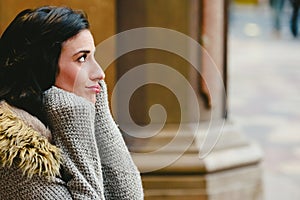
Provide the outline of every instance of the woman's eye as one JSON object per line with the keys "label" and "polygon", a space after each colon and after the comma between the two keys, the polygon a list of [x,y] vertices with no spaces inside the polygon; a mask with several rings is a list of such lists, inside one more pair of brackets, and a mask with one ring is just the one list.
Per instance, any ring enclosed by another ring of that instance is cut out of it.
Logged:
{"label": "woman's eye", "polygon": [[76,60],[79,60],[77,61],[81,63],[86,61],[86,59],[87,55],[83,55]]}

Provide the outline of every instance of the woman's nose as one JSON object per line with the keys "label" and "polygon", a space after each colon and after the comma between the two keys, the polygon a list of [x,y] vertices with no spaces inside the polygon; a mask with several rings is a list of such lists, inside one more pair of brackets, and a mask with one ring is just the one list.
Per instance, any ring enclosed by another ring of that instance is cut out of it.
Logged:
{"label": "woman's nose", "polygon": [[103,80],[105,78],[105,74],[100,65],[95,61],[93,69],[95,70],[92,70],[91,77],[92,80],[97,80],[95,81]]}

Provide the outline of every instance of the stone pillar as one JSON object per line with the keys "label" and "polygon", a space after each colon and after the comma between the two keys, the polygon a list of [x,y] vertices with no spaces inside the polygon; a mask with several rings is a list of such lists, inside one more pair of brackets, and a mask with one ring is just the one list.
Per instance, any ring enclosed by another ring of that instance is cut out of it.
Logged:
{"label": "stone pillar", "polygon": [[[117,5],[117,33],[136,33],[137,28],[144,28],[146,32],[140,31],[135,40],[129,36],[126,41],[118,41],[122,44],[117,44],[116,51],[132,44],[140,47],[121,56],[117,61],[117,86],[114,115],[124,133],[124,137],[135,161],[142,174],[145,192],[145,199],[256,199],[261,199],[261,170],[258,164],[262,156],[259,148],[242,135],[235,125],[226,118],[227,107],[226,98],[227,77],[226,72],[227,44],[227,0],[191,0],[187,1],[177,0],[118,0]],[[136,69],[140,69],[136,76],[126,76],[131,73]],[[118,84],[125,76],[130,77],[126,82]],[[201,51],[193,42],[201,44]],[[178,35],[192,39],[188,40],[181,39]],[[125,90],[129,87],[135,88],[135,91]],[[136,88],[131,85],[135,83],[140,84]],[[131,92],[130,100],[128,100],[128,92]],[[141,37],[145,43],[140,43]]]}

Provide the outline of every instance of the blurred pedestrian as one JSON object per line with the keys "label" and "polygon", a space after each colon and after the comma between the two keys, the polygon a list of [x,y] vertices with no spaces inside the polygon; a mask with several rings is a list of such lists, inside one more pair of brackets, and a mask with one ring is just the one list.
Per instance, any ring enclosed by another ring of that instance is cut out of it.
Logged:
{"label": "blurred pedestrian", "polygon": [[272,8],[273,12],[273,21],[274,19],[273,23],[275,24],[273,24],[275,31],[280,31],[281,27],[281,17],[284,4],[284,0],[269,0],[270,6]]}
{"label": "blurred pedestrian", "polygon": [[290,0],[292,7],[293,8],[292,13],[290,25],[291,32],[295,38],[296,36],[297,38],[298,32],[298,13],[300,2],[300,0]]}

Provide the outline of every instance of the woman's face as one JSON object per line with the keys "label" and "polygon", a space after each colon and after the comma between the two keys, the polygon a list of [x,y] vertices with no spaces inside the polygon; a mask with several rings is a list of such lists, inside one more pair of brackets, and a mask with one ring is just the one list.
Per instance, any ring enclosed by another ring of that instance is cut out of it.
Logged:
{"label": "woman's face", "polygon": [[103,71],[99,65],[94,58],[95,48],[93,37],[90,31],[86,29],[81,31],[76,35],[63,43],[61,52],[58,63],[59,72],[56,78],[55,86],[70,92],[72,92],[79,96],[83,97],[90,101],[94,103],[96,102],[96,94],[100,92],[99,80],[104,79],[105,76]]}

